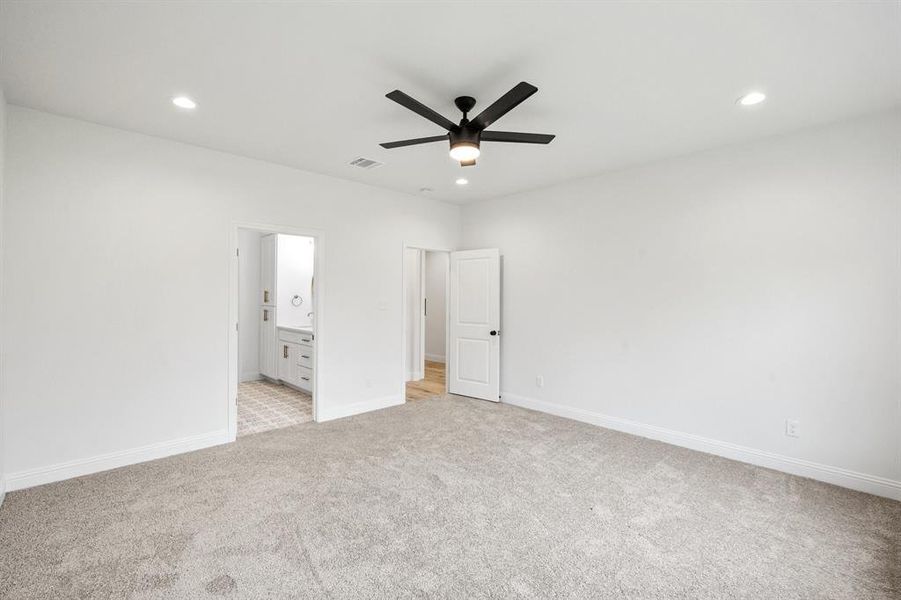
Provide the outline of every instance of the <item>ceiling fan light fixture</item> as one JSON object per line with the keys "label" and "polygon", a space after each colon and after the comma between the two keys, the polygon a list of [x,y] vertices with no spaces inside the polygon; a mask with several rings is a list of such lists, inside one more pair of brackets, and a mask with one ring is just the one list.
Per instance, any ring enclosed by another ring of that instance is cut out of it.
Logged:
{"label": "ceiling fan light fixture", "polygon": [[453,144],[450,149],[450,157],[456,161],[461,162],[467,162],[472,161],[479,157],[480,153],[479,145],[475,143],[461,141]]}
{"label": "ceiling fan light fixture", "polygon": [[548,144],[554,139],[554,135],[485,130],[490,126],[536,92],[538,88],[526,82],[520,82],[471,120],[467,116],[476,103],[475,98],[468,96],[457,97],[454,101],[455,105],[464,114],[458,124],[399,90],[388,93],[386,97],[444,129],[447,133],[440,135],[381,143],[382,148],[391,149],[443,141],[450,141],[449,156],[463,167],[474,166],[480,155],[480,145],[481,141],[527,144]]}

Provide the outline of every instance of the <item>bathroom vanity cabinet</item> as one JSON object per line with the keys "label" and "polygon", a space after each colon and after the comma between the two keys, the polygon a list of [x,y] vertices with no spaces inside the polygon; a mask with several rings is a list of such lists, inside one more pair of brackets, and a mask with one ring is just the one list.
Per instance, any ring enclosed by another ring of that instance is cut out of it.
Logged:
{"label": "bathroom vanity cabinet", "polygon": [[313,335],[311,330],[298,328],[278,327],[278,370],[277,378],[285,383],[308,392],[312,392],[313,378]]}

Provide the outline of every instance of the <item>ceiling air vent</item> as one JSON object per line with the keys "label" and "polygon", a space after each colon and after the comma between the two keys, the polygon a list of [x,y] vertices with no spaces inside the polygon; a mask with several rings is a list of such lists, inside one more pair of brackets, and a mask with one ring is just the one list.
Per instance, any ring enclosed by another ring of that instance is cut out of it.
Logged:
{"label": "ceiling air vent", "polygon": [[371,159],[360,157],[353,160],[349,163],[350,165],[364,169],[372,169],[380,167],[385,164]]}

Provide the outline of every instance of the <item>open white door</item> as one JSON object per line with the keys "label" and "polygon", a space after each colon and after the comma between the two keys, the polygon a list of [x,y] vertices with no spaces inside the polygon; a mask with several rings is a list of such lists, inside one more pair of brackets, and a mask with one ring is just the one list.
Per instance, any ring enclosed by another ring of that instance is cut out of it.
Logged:
{"label": "open white door", "polygon": [[447,361],[448,392],[452,393],[497,402],[499,401],[500,258],[499,249],[483,249],[450,253],[448,354]]}

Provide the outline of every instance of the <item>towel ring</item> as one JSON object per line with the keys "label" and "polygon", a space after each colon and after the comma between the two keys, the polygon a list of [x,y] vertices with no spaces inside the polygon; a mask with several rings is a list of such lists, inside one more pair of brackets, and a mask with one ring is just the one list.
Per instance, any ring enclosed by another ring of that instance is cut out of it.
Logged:
{"label": "towel ring", "polygon": [[291,304],[296,307],[300,307],[303,303],[303,298],[299,295],[294,295],[291,300]]}

